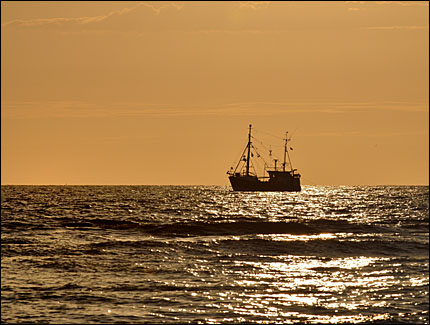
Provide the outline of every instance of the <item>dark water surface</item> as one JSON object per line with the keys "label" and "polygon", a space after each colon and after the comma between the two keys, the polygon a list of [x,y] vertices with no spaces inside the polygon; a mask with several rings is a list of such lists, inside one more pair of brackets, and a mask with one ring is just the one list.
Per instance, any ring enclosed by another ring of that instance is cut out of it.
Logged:
{"label": "dark water surface", "polygon": [[305,186],[300,193],[237,193],[228,187],[178,186],[2,186],[1,322],[62,323],[292,323],[429,323],[429,186],[381,186],[375,187]]}

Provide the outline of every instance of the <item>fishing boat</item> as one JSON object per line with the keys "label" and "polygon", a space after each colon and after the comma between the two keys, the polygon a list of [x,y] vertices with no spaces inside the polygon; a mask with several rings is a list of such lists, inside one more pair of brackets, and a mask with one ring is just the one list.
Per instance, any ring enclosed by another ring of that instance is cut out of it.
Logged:
{"label": "fishing boat", "polygon": [[[288,143],[291,139],[288,136],[288,132],[286,132],[286,136],[284,140],[284,149],[283,162],[281,166],[277,166],[278,159],[272,159],[271,158],[271,150],[269,150],[270,162],[273,160],[274,165],[272,166],[264,162],[264,169],[263,176],[258,177],[251,158],[255,157],[254,152],[258,158],[262,158],[253,144],[252,139],[256,139],[251,135],[252,125],[249,124],[248,142],[235,168],[231,167],[227,173],[232,187],[234,191],[301,191],[300,179],[301,175],[292,166],[288,149]],[[287,169],[287,156],[288,158],[288,165],[289,169]]]}

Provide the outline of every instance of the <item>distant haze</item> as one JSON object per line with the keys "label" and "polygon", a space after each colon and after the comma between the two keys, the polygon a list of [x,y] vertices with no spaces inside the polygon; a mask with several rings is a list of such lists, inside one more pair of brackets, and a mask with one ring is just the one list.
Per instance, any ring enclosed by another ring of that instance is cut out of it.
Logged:
{"label": "distant haze", "polygon": [[[302,176],[302,184],[343,185],[429,185],[429,9],[427,1],[245,2],[85,2],[1,1],[1,184],[111,184],[228,185],[227,171],[240,156],[247,139],[248,124],[282,138],[287,130],[293,134],[291,160]],[[282,140],[273,139],[272,145],[282,145]]]}

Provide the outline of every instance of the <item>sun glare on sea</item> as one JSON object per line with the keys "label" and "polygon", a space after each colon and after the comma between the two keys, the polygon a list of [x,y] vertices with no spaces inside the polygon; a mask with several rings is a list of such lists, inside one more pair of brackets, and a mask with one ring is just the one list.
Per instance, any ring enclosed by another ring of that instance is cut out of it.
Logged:
{"label": "sun glare on sea", "polygon": [[[342,322],[359,323],[365,321],[387,319],[388,315],[383,313],[371,316],[361,315],[344,315],[346,310],[352,311],[367,306],[375,307],[375,303],[366,296],[362,296],[359,288],[368,287],[381,288],[393,279],[383,274],[385,272],[368,272],[366,276],[357,277],[358,270],[369,267],[374,263],[381,263],[383,259],[363,256],[339,258],[315,258],[310,261],[308,257],[290,256],[278,256],[276,262],[236,262],[236,266],[248,266],[261,271],[244,276],[245,279],[236,281],[237,285],[244,288],[245,292],[244,299],[249,310],[244,309],[243,313],[255,313],[259,310],[264,310],[271,313],[274,317],[283,317],[290,316],[294,319],[307,319],[311,321],[314,316],[297,312],[285,313],[287,306],[297,310],[297,306],[315,307],[315,310],[326,309],[333,310],[332,314],[318,319],[319,323],[334,323]],[[265,293],[254,293],[249,288],[264,283],[268,285]],[[386,307],[388,303],[378,302],[378,307]],[[331,234],[322,234],[321,238],[332,238]],[[277,240],[292,240],[287,236],[282,236]],[[339,295],[338,299],[333,297],[334,291]],[[303,240],[307,240],[305,235]]]}

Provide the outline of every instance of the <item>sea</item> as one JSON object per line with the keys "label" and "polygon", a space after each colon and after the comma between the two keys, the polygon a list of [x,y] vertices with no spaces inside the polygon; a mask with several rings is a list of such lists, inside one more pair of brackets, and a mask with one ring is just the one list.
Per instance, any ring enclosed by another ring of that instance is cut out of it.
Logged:
{"label": "sea", "polygon": [[267,324],[360,324],[429,324],[429,186],[303,186],[301,192],[235,192],[228,186],[7,186],[1,186],[1,323],[101,324],[123,323],[130,324],[233,324],[244,323]]}

